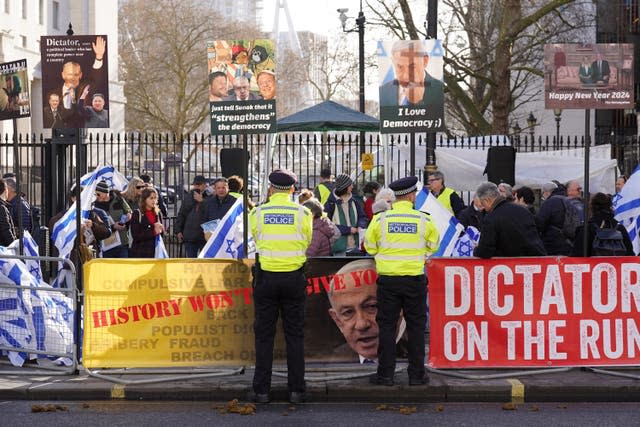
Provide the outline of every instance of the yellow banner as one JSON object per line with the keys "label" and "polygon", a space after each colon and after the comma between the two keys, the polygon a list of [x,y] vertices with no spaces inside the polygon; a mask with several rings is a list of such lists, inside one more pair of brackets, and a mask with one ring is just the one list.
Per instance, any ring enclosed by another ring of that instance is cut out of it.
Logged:
{"label": "yellow banner", "polygon": [[[253,307],[250,269],[252,261],[180,259],[147,260],[96,259],[84,265],[85,294],[83,360],[84,365],[90,368],[101,367],[145,367],[233,365],[254,363]],[[283,348],[282,342],[276,348]]]}

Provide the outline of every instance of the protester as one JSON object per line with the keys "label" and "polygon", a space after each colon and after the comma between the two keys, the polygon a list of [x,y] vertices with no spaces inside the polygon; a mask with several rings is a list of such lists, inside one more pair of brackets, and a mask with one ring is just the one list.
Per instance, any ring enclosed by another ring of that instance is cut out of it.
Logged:
{"label": "protester", "polygon": [[611,196],[598,192],[590,200],[591,217],[586,225],[582,225],[577,228],[572,251],[570,256],[584,256],[584,230],[587,229],[587,237],[586,256],[593,256],[592,247],[596,234],[597,228],[607,228],[614,229],[620,232],[626,251],[623,255],[631,256],[635,255],[629,235],[625,227],[614,219],[614,213],[612,209]]}
{"label": "protester", "polygon": [[458,218],[461,224],[466,228],[471,226],[482,232],[482,224],[485,216],[485,212],[477,195],[475,195],[471,204],[460,212]]}
{"label": "protester", "polygon": [[257,403],[269,403],[270,397],[274,339],[279,312],[282,312],[283,327],[287,344],[287,382],[290,402],[295,404],[304,402],[306,398],[304,347],[304,311],[306,295],[306,280],[303,268],[306,259],[305,252],[312,240],[312,214],[308,209],[291,201],[290,197],[297,179],[293,173],[283,170],[276,170],[269,175],[270,189],[270,201],[252,210],[249,216],[250,229],[255,239],[258,253],[254,273],[254,288],[253,293],[255,313],[254,329],[256,357],[252,398]]}
{"label": "protester", "polygon": [[365,235],[365,250],[375,258],[376,269],[378,273],[377,288],[377,312],[376,319],[379,327],[378,368],[376,374],[370,377],[370,382],[377,385],[393,386],[396,360],[396,331],[401,309],[407,324],[409,360],[408,372],[410,386],[424,384],[429,381],[425,374],[424,361],[425,357],[426,295],[425,256],[432,254],[437,250],[439,237],[437,229],[427,215],[414,209],[417,177],[406,177],[393,182],[388,186],[395,192],[396,199],[391,210],[375,215]]}
{"label": "protester", "polygon": [[7,178],[4,180],[7,191],[6,199],[9,204],[10,208],[9,207],[16,232],[21,227],[23,231],[27,231],[33,235],[33,229],[31,207],[29,203],[25,200],[24,196],[17,193],[17,186],[15,178]]}
{"label": "protester", "polygon": [[566,195],[569,201],[573,206],[577,212],[582,223],[585,221],[584,214],[584,202],[582,198],[582,188],[578,180],[571,180],[566,183]]}
{"label": "protester", "polygon": [[565,204],[563,199],[566,198],[564,186],[560,187],[555,182],[549,182],[542,185],[542,196],[544,201],[535,217],[536,224],[547,254],[550,255],[569,255],[572,247],[573,236],[566,236],[563,232],[563,227],[565,219]]}
{"label": "protester", "polygon": [[625,175],[621,175],[616,179],[615,186],[616,194],[620,193],[620,192],[626,183],[627,182],[627,178]]}
{"label": "protester", "polygon": [[364,201],[365,199],[364,207],[364,211],[366,216],[369,221],[372,219],[373,215],[372,206],[375,201],[376,194],[379,192],[381,187],[380,184],[374,181],[370,181],[365,184],[362,190],[364,194]]}
{"label": "protester", "polygon": [[479,242],[473,253],[476,256],[481,258],[539,256],[547,255],[537,230],[534,217],[526,208],[515,203],[507,202],[494,183],[486,182],[477,187],[476,196],[479,200],[482,207],[487,212],[483,222],[482,231]]}
{"label": "protester", "polygon": [[222,219],[227,212],[235,202],[236,198],[229,194],[228,180],[223,177],[215,179],[212,184],[214,191],[214,195],[206,198],[203,208],[203,222]]}
{"label": "protester", "polygon": [[9,246],[17,237],[16,231],[10,211],[10,205],[6,200],[7,188],[4,179],[0,179],[0,246]]}
{"label": "protester", "polygon": [[332,174],[331,169],[327,168],[323,168],[320,173],[320,182],[314,190],[314,196],[324,205],[333,191],[335,187],[335,183],[332,179]]}
{"label": "protester", "polygon": [[[237,175],[233,175],[228,178],[229,194],[237,199],[243,199],[244,183],[243,178]],[[251,209],[255,207],[255,205],[249,196],[247,200],[248,209]]]}
{"label": "protester", "polygon": [[525,186],[521,186],[516,190],[515,195],[515,202],[525,207],[535,216],[536,212],[534,205],[535,199],[535,195],[533,191],[530,187]]}
{"label": "protester", "polygon": [[349,176],[345,174],[341,174],[336,177],[334,192],[332,192],[324,206],[327,216],[337,225],[341,232],[341,237],[333,244],[332,250],[334,255],[344,254],[348,251],[359,248],[359,228],[367,228],[367,220],[363,210],[359,203],[356,202],[352,194],[353,186],[353,182]]}
{"label": "protester", "polygon": [[143,189],[146,188],[146,183],[140,178],[134,175],[130,180],[124,192],[122,192],[122,196],[130,207],[132,211],[139,208],[139,199]]}
{"label": "protester", "polygon": [[386,188],[382,188],[376,195],[375,200],[371,208],[374,215],[383,211],[391,209],[392,204],[395,200],[395,195],[392,189]]}
{"label": "protester", "polygon": [[458,194],[453,189],[445,187],[445,178],[443,173],[439,171],[429,173],[427,184],[432,195],[448,210],[456,217],[459,213],[465,207],[464,203]]}
{"label": "protester", "polygon": [[301,204],[308,208],[313,215],[313,235],[312,240],[306,252],[306,257],[325,256],[331,256],[332,252],[331,248],[333,244],[341,235],[340,231],[337,226],[324,215],[323,206],[317,199],[311,198]]}
{"label": "protester", "polygon": [[156,236],[162,235],[164,228],[160,211],[157,205],[158,195],[156,191],[152,188],[148,187],[142,190],[139,209],[135,210],[132,215],[130,224],[132,239],[132,243],[129,249],[129,258],[155,258],[155,244]]}
{"label": "protester", "polygon": [[103,258],[127,258],[129,251],[129,237],[127,231],[127,225],[131,217],[131,209],[120,193],[115,190],[110,191],[107,182],[101,181],[96,184],[96,200],[94,205],[108,213],[113,220],[112,231],[112,235],[102,241]]}
{"label": "protester", "polygon": [[498,189],[501,195],[508,201],[514,201],[515,198],[514,198],[512,186],[510,184],[502,182],[498,184]]}
{"label": "protester", "polygon": [[196,258],[206,243],[204,233],[201,226],[202,222],[202,212],[205,200],[207,196],[205,191],[207,184],[205,177],[201,175],[196,175],[192,182],[192,188],[184,198],[176,219],[175,226],[176,235],[179,241],[184,242],[185,254],[185,258]]}
{"label": "protester", "polygon": [[167,207],[165,202],[163,198],[161,197],[161,193],[160,188],[156,187],[153,183],[153,178],[148,174],[140,174],[140,178],[146,186],[154,189],[158,195],[158,206],[163,217],[166,218],[168,215]]}

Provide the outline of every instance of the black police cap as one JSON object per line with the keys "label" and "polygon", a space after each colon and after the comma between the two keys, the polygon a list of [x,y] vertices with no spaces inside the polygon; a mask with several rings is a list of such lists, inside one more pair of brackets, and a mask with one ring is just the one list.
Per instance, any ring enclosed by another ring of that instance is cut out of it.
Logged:
{"label": "black police cap", "polygon": [[405,177],[392,182],[389,186],[390,189],[393,190],[396,196],[402,196],[416,191],[417,187],[416,185],[418,181],[418,177]]}
{"label": "black police cap", "polygon": [[292,172],[284,169],[280,169],[272,172],[269,176],[269,181],[272,186],[276,189],[281,190],[287,190],[294,185],[297,180],[297,176]]}

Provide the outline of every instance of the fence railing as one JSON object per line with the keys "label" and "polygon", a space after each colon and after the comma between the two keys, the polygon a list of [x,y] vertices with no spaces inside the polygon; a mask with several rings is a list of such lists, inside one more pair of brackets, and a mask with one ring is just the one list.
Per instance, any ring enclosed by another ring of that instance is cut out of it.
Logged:
{"label": "fence railing", "polygon": [[[223,169],[220,159],[222,150],[242,147],[241,137],[227,136],[125,133],[120,134],[92,133],[83,136],[83,145],[86,150],[87,172],[100,164],[112,164],[127,177],[147,173],[153,178],[154,183],[169,200],[168,211],[170,223],[177,214],[183,193],[197,174],[212,178],[222,175]],[[381,178],[382,169],[363,174],[358,170],[361,150],[373,154],[375,165],[383,165],[383,142],[390,147],[392,170],[388,171],[391,180],[408,174],[410,169],[409,161],[393,157],[394,148],[411,145],[409,135],[389,135],[387,139],[376,133],[365,133],[364,145],[360,143],[359,133],[284,133],[275,137],[267,135],[247,135],[249,162],[245,185],[254,197],[258,192],[266,169],[281,167],[293,170],[298,176],[300,187],[313,188],[318,182],[321,169],[329,166],[334,173],[361,174],[357,183]],[[46,147],[52,141],[41,135],[18,135],[17,140],[21,189],[31,204],[40,207],[42,213],[53,212],[45,204],[54,202],[46,197]],[[547,137],[536,137],[525,133],[513,136],[446,137],[441,135],[436,141],[436,160],[438,147],[455,147],[473,149],[482,149],[497,145],[512,145],[520,152],[546,151],[562,149],[576,149],[584,147],[584,138],[580,136],[562,136],[559,140]],[[616,158],[622,173],[631,173],[640,158],[640,149],[636,139],[632,137],[602,136],[594,144],[612,143],[612,157]],[[6,134],[0,141],[0,173],[14,172],[14,141]],[[74,160],[71,155],[62,172],[70,188],[75,178]],[[414,140],[416,152],[427,149],[425,135],[418,134]],[[265,159],[268,144],[271,144],[271,159]],[[49,218],[44,215],[41,222],[47,226]],[[239,165],[231,165],[231,170],[241,171]]]}

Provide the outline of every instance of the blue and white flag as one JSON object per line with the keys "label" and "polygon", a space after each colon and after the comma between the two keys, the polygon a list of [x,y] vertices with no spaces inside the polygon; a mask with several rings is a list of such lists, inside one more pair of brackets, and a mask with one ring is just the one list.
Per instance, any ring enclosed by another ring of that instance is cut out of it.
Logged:
{"label": "blue and white flag", "polygon": [[478,229],[472,226],[468,226],[465,230],[464,234],[457,240],[454,247],[453,256],[458,257],[472,257],[475,246],[477,246],[480,237],[480,233]]}
{"label": "blue and white flag", "polygon": [[612,202],[615,213],[615,219],[625,226],[627,230],[633,246],[634,253],[638,254],[640,251],[640,165],[634,171],[620,192],[614,196]]}
{"label": "blue and white flag", "polygon": [[94,171],[88,173],[81,177],[80,184],[83,188],[94,182],[98,182],[102,180],[106,181],[110,189],[113,188],[119,191],[124,191],[128,185],[128,182],[125,176],[120,173],[114,166],[110,165],[102,166],[103,165],[97,167]]}
{"label": "blue and white flag", "polygon": [[440,237],[438,251],[432,256],[448,257],[453,255],[454,248],[460,234],[464,230],[464,226],[430,193],[426,187],[423,187],[421,191],[417,193],[415,205],[416,209],[429,214],[439,233]]}
{"label": "blue and white flag", "polygon": [[155,249],[154,258],[159,259],[169,258],[168,252],[167,251],[163,240],[161,235],[160,234],[156,236],[155,237]]}
{"label": "blue and white flag", "polygon": [[[241,259],[245,258],[243,247],[243,201],[239,197],[226,214],[220,221],[197,258],[224,258]],[[255,253],[255,243],[249,233],[248,246],[249,258],[253,257]]]}
{"label": "blue and white flag", "polygon": [[[0,281],[7,284],[15,284],[17,288],[0,288],[0,345],[17,349],[8,354],[12,364],[19,366],[28,358],[30,351],[50,352],[60,355],[64,354],[70,355],[74,346],[73,331],[73,307],[71,299],[63,295],[55,296],[45,290],[33,289],[33,287],[50,288],[48,284],[35,278],[24,263],[16,259],[0,259]],[[0,253],[11,253],[5,249],[1,248]],[[17,287],[28,286],[32,289]]]}

